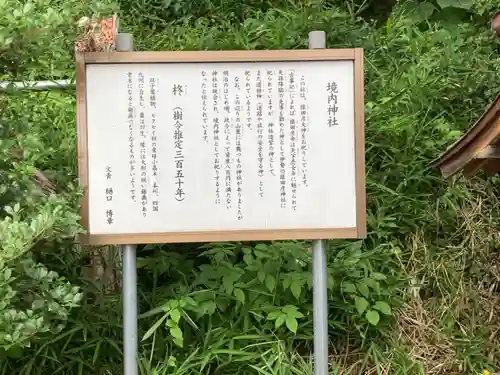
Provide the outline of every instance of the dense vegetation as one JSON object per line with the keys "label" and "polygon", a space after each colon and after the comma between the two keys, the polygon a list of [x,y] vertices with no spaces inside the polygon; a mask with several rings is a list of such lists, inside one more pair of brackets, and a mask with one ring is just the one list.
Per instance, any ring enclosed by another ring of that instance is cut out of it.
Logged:
{"label": "dense vegetation", "polygon": [[[427,164],[461,134],[497,94],[500,80],[500,56],[497,42],[489,30],[489,18],[500,6],[497,0],[380,1],[218,0],[64,1],[52,0],[4,0],[0,2],[0,80],[56,79],[74,77],[73,43],[78,32],[77,21],[81,16],[120,14],[122,29],[133,32],[137,50],[306,48],[309,30],[326,30],[329,47],[361,47],[365,48],[367,197],[369,235],[365,241],[330,241],[328,255],[331,355],[333,373],[470,374],[500,368],[500,286],[500,212],[498,179],[444,180]],[[105,273],[97,279],[89,266],[91,251],[77,245],[79,191],[76,176],[75,131],[75,100],[73,91],[31,92],[9,90],[0,94],[0,330],[0,374],[121,374],[122,322],[119,285],[109,285],[109,274],[119,274],[116,249],[94,249],[105,255]],[[143,374],[311,374],[312,312],[310,243],[304,242],[147,246],[140,254],[140,366]],[[37,167],[56,185],[54,193],[34,178]]]}

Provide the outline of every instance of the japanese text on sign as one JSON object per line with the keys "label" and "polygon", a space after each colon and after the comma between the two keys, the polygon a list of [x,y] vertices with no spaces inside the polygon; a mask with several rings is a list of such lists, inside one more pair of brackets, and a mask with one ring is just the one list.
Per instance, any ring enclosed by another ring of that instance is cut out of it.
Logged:
{"label": "japanese text on sign", "polygon": [[[247,229],[270,229],[340,227],[356,227],[356,205],[354,163],[354,110],[353,61],[307,61],[303,62],[277,62],[182,64],[92,64],[87,69],[87,87],[89,163],[89,217],[91,232],[105,234]],[[113,97],[113,105],[106,105],[108,99]]]}

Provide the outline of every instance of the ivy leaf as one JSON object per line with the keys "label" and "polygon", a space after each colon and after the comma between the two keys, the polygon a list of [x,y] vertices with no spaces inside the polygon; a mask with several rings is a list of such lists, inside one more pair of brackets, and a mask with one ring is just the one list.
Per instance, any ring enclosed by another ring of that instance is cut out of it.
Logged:
{"label": "ivy leaf", "polygon": [[233,292],[237,300],[243,304],[245,303],[245,293],[239,288],[235,288]]}
{"label": "ivy leaf", "polygon": [[383,301],[377,301],[373,306],[373,308],[377,310],[386,315],[392,315],[391,306],[390,308],[389,304]]}
{"label": "ivy leaf", "polygon": [[359,315],[363,315],[363,314],[368,307],[369,305],[369,303],[365,298],[357,296],[355,298],[355,306],[357,310]]}
{"label": "ivy leaf", "polygon": [[298,280],[294,279],[291,284],[291,291],[294,296],[297,300],[299,300],[301,293],[301,282]]}
{"label": "ivy leaf", "polygon": [[283,325],[283,324],[285,321],[287,316],[285,314],[281,314],[276,320],[275,323],[275,327],[276,329]]}
{"label": "ivy leaf", "polygon": [[357,282],[356,285],[358,291],[366,298],[368,298],[370,293],[367,285],[361,282]]}
{"label": "ivy leaf", "polygon": [[380,317],[377,311],[373,310],[370,310],[366,312],[365,316],[369,323],[375,326],[377,325],[380,319]]}
{"label": "ivy leaf", "polygon": [[287,316],[286,321],[286,325],[289,330],[294,333],[296,333],[297,332],[298,324],[297,320],[294,318],[290,316]]}

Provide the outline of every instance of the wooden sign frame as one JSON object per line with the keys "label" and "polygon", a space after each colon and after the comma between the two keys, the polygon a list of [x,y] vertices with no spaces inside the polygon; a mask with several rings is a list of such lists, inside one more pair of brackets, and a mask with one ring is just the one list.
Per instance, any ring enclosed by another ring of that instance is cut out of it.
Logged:
{"label": "wooden sign frame", "polygon": [[275,62],[349,60],[354,62],[354,118],[355,152],[356,227],[344,228],[245,230],[222,231],[181,232],[96,235],[84,234],[80,237],[81,244],[92,245],[164,243],[278,240],[297,240],[340,238],[366,238],[365,156],[364,133],[364,85],[363,48],[348,49],[271,50],[246,51],[189,51],[155,52],[102,52],[76,53],[76,96],[78,175],[84,194],[80,207],[81,223],[85,230],[89,231],[88,160],[86,81],[86,68],[87,64],[122,63],[128,64],[139,63],[245,62]]}

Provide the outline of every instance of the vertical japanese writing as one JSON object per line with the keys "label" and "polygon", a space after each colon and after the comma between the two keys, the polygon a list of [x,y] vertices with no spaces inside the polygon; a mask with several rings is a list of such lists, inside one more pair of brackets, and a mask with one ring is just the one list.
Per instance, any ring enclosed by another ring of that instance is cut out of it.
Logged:
{"label": "vertical japanese writing", "polygon": [[243,183],[243,175],[241,158],[242,154],[242,146],[241,141],[243,128],[240,115],[241,111],[240,92],[240,85],[238,76],[234,76],[234,81],[235,103],[234,109],[235,113],[235,130],[236,146],[235,150],[236,162],[236,173],[237,195],[237,219],[242,221],[243,217],[242,207],[243,199],[242,189]]}
{"label": "vertical japanese writing", "polygon": [[129,137],[128,141],[129,147],[129,187],[130,197],[132,201],[136,202],[135,187],[135,167],[136,159],[135,161],[134,142],[135,140],[133,131],[135,114],[133,104],[133,87],[132,72],[128,72],[127,92],[128,96],[128,114],[127,118],[128,124],[128,131]]}
{"label": "vertical japanese writing", "polygon": [[264,136],[263,117],[262,82],[261,71],[258,69],[256,77],[256,92],[257,108],[256,112],[257,120],[257,131],[258,151],[258,155],[257,159],[258,163],[258,175],[260,179],[259,184],[259,193],[260,197],[264,197],[264,185],[263,181],[264,171],[264,159],[263,155],[264,151]]}
{"label": "vertical japanese writing", "polygon": [[140,143],[141,175],[141,202],[143,218],[147,216],[147,181],[147,171],[146,144],[147,134],[145,116],[145,103],[144,86],[145,80],[143,72],[138,73],[139,96],[139,100],[140,110],[139,114],[140,132],[140,137],[141,139]]}
{"label": "vertical japanese writing", "polygon": [[219,106],[219,96],[218,77],[218,73],[215,69],[212,72],[212,87],[213,109],[213,128],[214,150],[214,165],[215,177],[216,194],[215,203],[220,205],[220,173],[219,144],[220,124],[218,115],[219,111],[218,104]]}
{"label": "vertical japanese writing", "polygon": [[225,153],[225,183],[226,209],[230,210],[231,208],[232,197],[231,176],[231,149],[232,145],[231,138],[230,110],[229,101],[229,73],[226,69],[223,72],[223,85],[224,105],[223,109],[224,117]]}
{"label": "vertical japanese writing", "polygon": [[207,73],[204,69],[201,73],[202,79],[202,83],[201,87],[202,91],[202,119],[203,125],[202,123],[203,130],[202,139],[206,142],[208,142],[208,125],[207,102],[208,97],[207,92],[207,88],[208,82]]}
{"label": "vertical japanese writing", "polygon": [[151,77],[149,80],[150,95],[149,96],[149,105],[151,112],[150,118],[151,124],[151,158],[152,164],[151,168],[152,192],[153,196],[152,201],[152,212],[159,212],[159,197],[158,174],[157,146],[157,125],[156,102],[156,94],[158,85],[157,83],[157,79]]}
{"label": "vertical japanese writing", "polygon": [[183,187],[184,183],[184,162],[183,141],[184,137],[183,132],[183,110],[179,107],[175,107],[173,110],[174,132],[174,146],[175,154],[174,158],[175,170],[175,199],[178,201],[183,201],[185,198],[185,192]]}
{"label": "vertical japanese writing", "polygon": [[273,118],[274,114],[273,101],[273,77],[274,73],[271,69],[266,71],[267,79],[267,104],[268,126],[268,145],[269,167],[269,171],[272,176],[275,176],[274,165],[275,148],[274,145],[275,140],[274,133],[274,122]]}
{"label": "vertical japanese writing", "polygon": [[[110,166],[106,166],[105,170],[105,174],[106,180],[108,183],[107,187],[105,189],[105,193],[106,201],[110,203],[113,199],[113,193],[114,193],[111,181],[112,179],[112,170]],[[106,207],[106,221],[108,225],[110,225],[114,223],[114,215],[112,207],[109,203]]]}
{"label": "vertical japanese writing", "polygon": [[337,102],[338,87],[336,81],[328,82],[326,90],[328,95],[328,126],[330,127],[339,125],[336,115],[338,111]]}
{"label": "vertical japanese writing", "polygon": [[284,81],[284,72],[280,68],[278,75],[278,82],[279,104],[279,129],[280,151],[280,164],[280,196],[281,208],[286,208],[287,201],[286,192],[286,183],[285,142],[285,129],[284,108],[285,110],[284,97],[285,88]]}
{"label": "vertical japanese writing", "polygon": [[301,166],[302,182],[305,187],[309,186],[308,185],[308,176],[307,178],[308,166],[307,156],[308,146],[307,137],[309,132],[308,125],[309,117],[308,119],[307,92],[307,88],[304,76],[301,76],[300,85],[300,90],[299,88],[301,102],[300,107],[300,120],[301,142]]}
{"label": "vertical japanese writing", "polygon": [[249,69],[245,70],[245,89],[246,95],[245,93],[246,101],[246,114],[247,126],[250,130],[252,128],[251,107],[251,73]]}
{"label": "vertical japanese writing", "polygon": [[296,78],[295,73],[293,70],[289,72],[289,83],[288,87],[289,97],[289,114],[290,136],[290,164],[291,180],[290,184],[292,197],[291,198],[291,205],[293,210],[296,210],[297,206],[297,148],[296,144],[297,136],[297,130],[295,102],[296,88]]}

